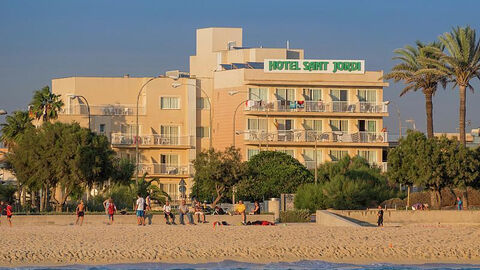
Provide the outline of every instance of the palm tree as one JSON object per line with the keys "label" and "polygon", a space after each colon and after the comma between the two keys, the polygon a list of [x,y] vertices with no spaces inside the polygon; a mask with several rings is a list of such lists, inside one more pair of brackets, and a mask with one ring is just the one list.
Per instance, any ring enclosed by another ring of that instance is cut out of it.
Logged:
{"label": "palm tree", "polygon": [[60,99],[61,95],[58,95],[51,93],[49,86],[45,86],[40,90],[35,91],[33,98],[29,105],[31,111],[37,120],[42,119],[45,123],[51,119],[55,119],[58,117],[58,113],[61,109],[64,104],[62,100]]}
{"label": "palm tree", "polygon": [[429,52],[428,48],[432,47],[440,51],[443,51],[443,46],[437,42],[427,44],[417,41],[416,43],[416,47],[409,45],[405,46],[405,48],[397,49],[393,52],[398,55],[392,58],[401,61],[401,63],[399,63],[392,68],[391,72],[384,76],[385,79],[392,79],[396,82],[403,81],[406,85],[400,94],[402,96],[411,91],[416,91],[421,89],[425,97],[425,102],[427,122],[427,136],[432,139],[433,135],[433,104],[432,99],[437,89],[438,84],[440,84],[445,88],[447,83],[446,76],[437,74],[427,73],[422,73],[422,70],[430,67],[419,60],[423,58],[439,58],[434,54]]}
{"label": "palm tree", "polygon": [[469,26],[453,28],[452,32],[446,33],[439,37],[440,42],[444,45],[448,52],[448,55],[437,49],[432,49],[431,52],[437,55],[439,59],[425,59],[425,63],[434,66],[432,68],[425,70],[426,73],[435,74],[448,77],[449,81],[454,83],[454,86],[458,86],[459,90],[459,99],[460,103],[459,112],[459,119],[460,141],[464,146],[466,143],[465,124],[466,112],[466,87],[474,91],[470,81],[476,77],[480,79],[480,43],[477,39],[475,30]]}
{"label": "palm tree", "polygon": [[4,142],[8,146],[13,145],[24,133],[28,129],[34,127],[31,121],[34,120],[30,117],[28,112],[24,111],[15,111],[12,115],[8,115],[5,119],[6,123],[0,124],[1,128],[1,133],[0,140]]}

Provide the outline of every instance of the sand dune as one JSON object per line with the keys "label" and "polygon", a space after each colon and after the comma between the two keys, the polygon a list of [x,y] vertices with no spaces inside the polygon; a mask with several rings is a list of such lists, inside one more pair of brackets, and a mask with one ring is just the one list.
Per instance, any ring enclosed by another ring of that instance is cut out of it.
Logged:
{"label": "sand dune", "polygon": [[219,261],[227,259],[240,261],[263,262],[294,261],[308,259],[342,262],[365,263],[379,262],[406,263],[447,262],[456,263],[480,263],[480,226],[437,225],[419,224],[410,226],[377,228],[373,227],[359,228],[323,227],[312,224],[291,224],[268,227],[254,226],[234,226],[213,228],[212,224],[205,224],[194,226],[176,226],[154,225],[143,227],[121,224],[110,226],[105,225],[63,226],[36,226],[30,225],[8,228],[2,221],[0,244],[0,265],[4,266],[128,263],[143,262],[198,262]]}

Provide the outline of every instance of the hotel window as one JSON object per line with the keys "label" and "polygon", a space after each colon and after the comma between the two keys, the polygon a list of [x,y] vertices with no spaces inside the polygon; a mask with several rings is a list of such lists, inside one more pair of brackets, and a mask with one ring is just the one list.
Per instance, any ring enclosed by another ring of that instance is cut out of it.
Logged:
{"label": "hotel window", "polygon": [[330,154],[329,154],[332,161],[338,161],[342,159],[343,158],[348,155],[348,151],[346,150],[330,150]]}
{"label": "hotel window", "polygon": [[210,137],[210,135],[209,128],[207,127],[197,127],[196,130],[196,136],[199,138],[203,138]]}
{"label": "hotel window", "polygon": [[360,132],[364,132],[375,133],[377,129],[376,128],[376,121],[374,120],[358,120],[358,127]]}
{"label": "hotel window", "polygon": [[348,120],[330,120],[330,126],[332,131],[337,131],[348,132]]}
{"label": "hotel window", "polygon": [[348,91],[346,90],[332,90],[331,89],[330,94],[332,101],[332,108],[333,112],[346,112],[348,108]]}
{"label": "hotel window", "polygon": [[260,101],[258,100],[268,101],[268,88],[249,88],[248,95],[248,99],[251,100]]}
{"label": "hotel window", "polygon": [[161,189],[169,195],[172,200],[178,200],[180,199],[179,194],[180,196],[178,189],[179,191],[178,184],[161,184]]}
{"label": "hotel window", "polygon": [[[305,162],[305,166],[309,169],[314,169],[315,167],[315,150],[313,149],[304,149],[303,152],[303,157]],[[317,168],[322,162],[322,150],[317,150]]]}
{"label": "hotel window", "polygon": [[375,151],[363,150],[359,150],[357,155],[367,160],[369,164],[373,165],[377,163],[377,152]]}
{"label": "hotel window", "polygon": [[376,103],[376,90],[358,90],[358,98],[360,102],[375,103]]}
{"label": "hotel window", "polygon": [[309,130],[319,132],[321,133],[322,131],[322,120],[304,120],[304,125],[303,125],[305,130]]}
{"label": "hotel window", "polygon": [[210,109],[209,102],[207,98],[205,97],[199,97],[201,98],[197,98],[197,109],[201,110],[206,109]]}
{"label": "hotel window", "polygon": [[304,97],[306,101],[318,101],[322,100],[322,90],[320,89],[304,89],[303,92]]}
{"label": "hotel window", "polygon": [[282,101],[294,101],[295,99],[295,89],[289,88],[277,88],[276,91],[276,96],[277,100]]}
{"label": "hotel window", "polygon": [[170,144],[177,145],[179,141],[180,127],[178,126],[166,126],[162,125],[161,127],[160,125],[161,135],[160,144]]}
{"label": "hotel window", "polygon": [[[136,130],[135,125],[127,124],[121,124],[120,129],[121,133],[124,134],[134,136],[132,135],[136,134]],[[143,126],[139,125],[139,135],[141,135],[142,127]]]}
{"label": "hotel window", "polygon": [[294,154],[294,150],[290,149],[277,149],[274,151],[284,153],[294,158],[295,158]]}
{"label": "hotel window", "polygon": [[100,124],[99,127],[99,133],[101,134],[105,134],[105,124]]}
{"label": "hotel window", "polygon": [[267,128],[267,120],[265,119],[260,119],[256,118],[258,119],[249,119],[247,120],[247,124],[248,130],[257,131],[262,130],[266,130]]}
{"label": "hotel window", "polygon": [[258,149],[248,149],[247,152],[247,160],[249,160],[254,156],[260,153],[260,150]]}
{"label": "hotel window", "polygon": [[161,97],[161,109],[180,109],[180,98],[178,97]]}

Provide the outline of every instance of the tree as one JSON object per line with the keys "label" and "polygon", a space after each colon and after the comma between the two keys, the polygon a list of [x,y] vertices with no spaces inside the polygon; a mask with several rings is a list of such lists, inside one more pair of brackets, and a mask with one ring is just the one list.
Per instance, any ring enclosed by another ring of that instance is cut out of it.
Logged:
{"label": "tree", "polygon": [[231,188],[241,180],[245,174],[245,165],[241,160],[241,156],[238,149],[233,147],[225,148],[225,151],[217,151],[213,149],[205,150],[199,153],[193,163],[195,171],[194,184],[192,188],[192,194],[194,197],[205,196],[216,196],[212,204],[213,207],[233,189]]}
{"label": "tree", "polygon": [[432,99],[437,89],[438,84],[441,84],[445,89],[447,81],[445,75],[436,73],[425,73],[421,71],[426,68],[432,68],[427,63],[420,61],[420,59],[427,58],[440,59],[437,54],[429,52],[430,47],[443,51],[443,46],[441,43],[435,42],[427,44],[417,41],[415,47],[408,45],[401,49],[397,49],[393,52],[398,55],[393,58],[402,61],[393,67],[391,72],[384,76],[385,79],[392,79],[396,82],[402,81],[406,84],[400,95],[401,96],[411,91],[416,91],[421,89],[425,97],[425,102],[427,125],[427,134],[429,138],[432,138],[434,133],[433,124],[433,104]]}
{"label": "tree", "polygon": [[139,194],[144,198],[148,195],[150,195],[150,200],[155,201],[160,204],[165,204],[166,201],[171,199],[171,197],[164,191],[160,189],[160,183],[158,178],[154,178],[150,180],[146,179],[147,174],[145,173],[141,179],[139,179],[138,185],[136,184],[130,184],[131,189],[134,190],[134,199],[137,194]]}
{"label": "tree", "polygon": [[38,120],[42,119],[44,122],[48,122],[51,119],[56,119],[58,116],[58,112],[60,111],[64,104],[62,100],[60,95],[53,94],[50,90],[49,86],[46,86],[41,89],[34,92],[33,98],[29,105],[30,105],[30,111],[35,117]]}
{"label": "tree", "polygon": [[296,159],[284,153],[272,151],[263,151],[252,157],[247,163],[247,178],[243,179],[238,185],[237,189],[237,193],[240,198],[251,200],[263,200],[269,198],[278,198],[283,193],[295,193],[300,185],[307,183],[312,183],[314,179],[311,172],[302,164]]}
{"label": "tree", "polygon": [[458,86],[459,90],[459,99],[460,103],[459,110],[459,119],[460,141],[464,146],[466,143],[465,124],[466,112],[466,87],[474,91],[470,81],[475,78],[480,78],[480,43],[477,39],[475,30],[469,26],[453,28],[452,32],[446,33],[439,37],[440,42],[444,45],[448,52],[447,55],[437,48],[429,48],[430,52],[438,56],[438,59],[431,58],[422,60],[428,65],[433,67],[423,70],[424,73],[434,74],[438,76],[447,76],[451,82],[453,82],[455,87]]}
{"label": "tree", "polygon": [[5,123],[0,124],[1,128],[1,133],[0,140],[4,142],[8,146],[13,144],[22,137],[27,129],[34,128],[33,124],[31,123],[32,119],[26,111],[15,111],[12,115],[8,115],[5,119]]}

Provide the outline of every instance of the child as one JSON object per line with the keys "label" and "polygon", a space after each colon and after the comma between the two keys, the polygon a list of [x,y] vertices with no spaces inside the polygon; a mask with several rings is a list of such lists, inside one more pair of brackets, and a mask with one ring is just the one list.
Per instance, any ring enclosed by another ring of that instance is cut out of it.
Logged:
{"label": "child", "polygon": [[113,199],[110,198],[109,200],[108,213],[109,217],[110,225],[113,225],[114,221],[114,214],[115,214],[117,210],[115,204],[113,203]]}
{"label": "child", "polygon": [[84,225],[83,224],[84,214],[84,209],[85,207],[82,200],[81,200],[76,209],[77,218],[75,223],[77,226],[79,219],[81,219],[80,226]]}
{"label": "child", "polygon": [[13,209],[11,205],[9,204],[11,203],[7,203],[6,210],[7,219],[9,223],[10,227],[12,227],[11,218],[13,213]]}

